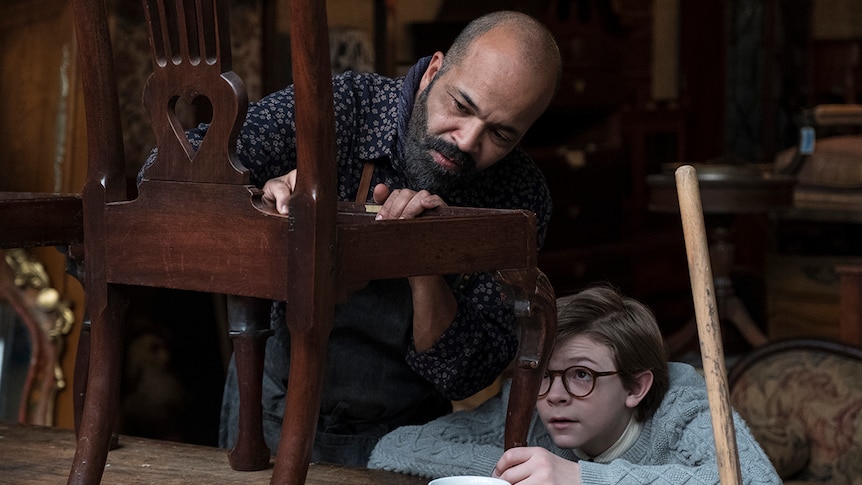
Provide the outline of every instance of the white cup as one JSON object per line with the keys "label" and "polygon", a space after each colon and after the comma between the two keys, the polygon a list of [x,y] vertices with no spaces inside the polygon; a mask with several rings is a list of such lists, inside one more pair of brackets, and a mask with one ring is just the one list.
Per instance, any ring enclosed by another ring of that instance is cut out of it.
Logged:
{"label": "white cup", "polygon": [[511,485],[507,481],[497,478],[482,476],[451,476],[432,480],[428,485]]}

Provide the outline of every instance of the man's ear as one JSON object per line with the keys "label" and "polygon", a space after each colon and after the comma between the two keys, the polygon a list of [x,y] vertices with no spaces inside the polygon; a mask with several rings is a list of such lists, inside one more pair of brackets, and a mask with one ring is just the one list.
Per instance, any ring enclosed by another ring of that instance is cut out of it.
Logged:
{"label": "man's ear", "polygon": [[651,388],[654,377],[652,371],[648,370],[634,376],[635,386],[630,390],[626,399],[626,406],[633,409],[637,406],[646,395]]}
{"label": "man's ear", "polygon": [[423,75],[420,81],[418,92],[423,92],[437,74],[441,68],[444,56],[443,52],[437,51],[433,55],[429,65]]}

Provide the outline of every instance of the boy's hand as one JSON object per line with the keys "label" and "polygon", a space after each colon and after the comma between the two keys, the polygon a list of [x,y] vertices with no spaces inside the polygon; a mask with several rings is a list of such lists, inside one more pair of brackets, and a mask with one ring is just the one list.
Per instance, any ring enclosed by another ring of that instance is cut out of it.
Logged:
{"label": "boy's hand", "polygon": [[541,447],[520,447],[507,450],[497,463],[491,476],[503,479],[514,485],[559,485],[563,484],[572,485],[580,484],[579,464],[565,459],[555,455]]}

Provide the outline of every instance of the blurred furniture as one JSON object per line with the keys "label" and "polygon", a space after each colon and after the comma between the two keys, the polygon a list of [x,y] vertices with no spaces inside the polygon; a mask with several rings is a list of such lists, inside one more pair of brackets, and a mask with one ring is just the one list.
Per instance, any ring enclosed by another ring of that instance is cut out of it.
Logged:
{"label": "blurred furniture", "polygon": [[734,365],[729,375],[732,405],[744,419],[785,483],[804,482],[824,482],[838,485],[856,483],[862,475],[862,350],[844,344],[815,339],[793,339],[773,342],[757,349]]}
{"label": "blurred furniture", "polygon": [[60,359],[65,346],[65,337],[74,322],[70,307],[59,308],[60,296],[49,284],[47,274],[40,264],[22,249],[55,245],[70,253],[80,248],[83,232],[81,196],[77,194],[62,194],[1,191],[0,196],[0,301],[7,301],[27,328],[30,341],[31,360],[20,398],[17,418],[21,422],[50,425],[54,423],[55,393],[66,386]]}
{"label": "blurred furniture", "polygon": [[[733,324],[751,346],[756,347],[767,344],[768,338],[751,316],[741,300],[734,291],[731,273],[735,258],[735,245],[732,238],[733,217],[738,214],[763,213],[791,206],[795,179],[790,176],[773,175],[755,166],[704,163],[696,165],[704,215],[709,233],[710,254],[713,270],[717,304],[720,318]],[[646,176],[649,189],[649,209],[658,212],[678,212],[679,208],[673,174],[663,173]],[[696,330],[691,323],[667,338],[672,353],[679,351],[696,338]]]}
{"label": "blurred furniture", "polygon": [[862,130],[862,104],[825,104],[803,111],[800,141],[798,145],[783,151],[776,158],[775,173],[797,176],[792,209],[779,212],[775,218],[777,253],[768,255],[767,264],[769,303],[769,334],[777,338],[808,337],[812,336],[862,345],[859,306],[853,304],[854,284],[858,288],[856,272],[852,269],[862,263]]}
{"label": "blurred furniture", "polygon": [[66,336],[70,331],[75,319],[69,302],[62,299],[59,292],[52,286],[48,274],[40,261],[26,249],[0,249],[0,303],[8,303],[9,311],[0,312],[0,399],[2,411],[10,411],[3,416],[10,417],[12,409],[16,409],[18,422],[50,426],[54,424],[54,411],[57,392],[66,387],[66,379],[60,362],[66,343]]}
{"label": "blurred furniture", "polygon": [[[377,222],[362,204],[337,203],[335,192],[334,124],[324,1],[291,1],[291,32],[295,72],[298,178],[286,217],[267,209],[235,154],[235,141],[247,108],[244,84],[231,69],[228,12],[224,2],[180,2],[144,1],[153,53],[153,71],[143,95],[157,139],[157,156],[132,200],[126,194],[121,132],[112,52],[104,4],[99,0],[72,0],[87,113],[89,164],[83,195],[84,280],[90,323],[89,355],[83,346],[78,361],[87,368],[76,452],[69,483],[96,483],[103,474],[117,411],[125,292],[129,286],[150,286],[226,294],[240,385],[240,437],[229,455],[232,468],[248,470],[267,468],[271,457],[262,437],[260,401],[263,351],[269,332],[269,300],[290,301],[286,321],[291,333],[291,367],[283,431],[272,479],[274,483],[304,483],[319,411],[323,360],[336,304],[373,279],[498,270],[508,290],[522,332],[506,435],[506,448],[524,444],[538,386],[550,349],[556,317],[553,290],[536,266],[536,217],[529,212],[445,207],[416,219]],[[214,109],[208,133],[198,149],[193,149],[175,112],[178,99],[190,102],[204,96]],[[380,240],[399,240],[382,259],[377,252]]]}

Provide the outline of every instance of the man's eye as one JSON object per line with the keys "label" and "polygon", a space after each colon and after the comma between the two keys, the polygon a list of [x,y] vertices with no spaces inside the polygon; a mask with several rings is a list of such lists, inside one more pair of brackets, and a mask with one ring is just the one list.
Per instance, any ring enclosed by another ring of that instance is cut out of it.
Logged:
{"label": "man's eye", "polygon": [[491,131],[493,137],[501,143],[507,143],[509,142],[509,138],[503,132],[496,130]]}
{"label": "man's eye", "polygon": [[449,94],[449,95],[452,100],[457,111],[461,112],[462,113],[466,113],[468,112],[468,108],[462,103],[453,95],[450,93],[446,93]]}

